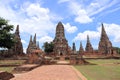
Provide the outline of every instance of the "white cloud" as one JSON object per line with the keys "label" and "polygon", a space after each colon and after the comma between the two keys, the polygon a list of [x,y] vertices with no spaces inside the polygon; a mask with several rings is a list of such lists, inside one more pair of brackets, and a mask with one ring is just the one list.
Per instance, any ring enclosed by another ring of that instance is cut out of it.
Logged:
{"label": "white cloud", "polygon": [[[54,23],[53,18],[56,20],[58,20],[62,18],[60,17],[59,17],[55,14],[51,12],[50,11],[48,8],[40,7],[42,6],[38,3],[24,2],[23,4],[19,4],[19,6],[17,6],[18,10],[13,9],[12,5],[11,7],[11,2],[12,0],[9,1],[8,3],[7,0],[5,4],[2,3],[5,1],[0,1],[0,16],[6,19],[10,20],[10,23],[16,26],[18,23],[20,27],[20,32],[21,34],[26,33],[25,36],[26,34],[29,35],[34,35],[35,33],[39,36],[36,37],[41,37],[40,42],[42,43],[46,41],[50,42],[51,41],[54,39],[48,36],[45,35],[49,35],[50,33],[50,35],[54,34],[55,30],[55,26],[56,27]],[[23,44],[24,49],[24,53],[25,52],[27,41],[26,41],[22,39],[21,40]],[[14,3],[16,4],[15,1]],[[28,37],[29,39],[29,36]]]}
{"label": "white cloud", "polygon": [[28,48],[23,48],[23,52],[26,53],[26,49]]}
{"label": "white cloud", "polygon": [[[33,33],[40,34],[37,36],[41,36],[39,37],[47,35],[50,33],[55,33],[53,32],[55,29],[55,25],[52,21],[53,19],[51,20],[52,15],[50,14],[52,14],[49,10],[48,8],[44,8],[39,5],[41,4],[35,3],[27,3],[27,2],[23,4],[20,5],[20,9],[18,10],[13,10],[9,3],[6,3],[5,6],[2,2],[1,0],[0,5],[1,5],[0,10],[0,15],[5,18],[11,21],[9,22],[14,25],[20,24],[18,25],[20,25],[20,29],[21,33],[24,32],[31,34],[35,34]],[[54,18],[56,17],[57,19],[57,16],[58,15],[54,16]]]}
{"label": "white cloud", "polygon": [[65,25],[64,23],[65,30],[69,33],[73,33],[77,31],[77,27],[75,26],[71,26],[70,23],[66,23]]}
{"label": "white cloud", "polygon": [[82,23],[89,23],[93,21],[93,19],[89,16],[87,12],[82,6],[82,5],[74,1],[70,1],[69,4],[70,11],[76,16],[74,20],[77,22]]}
{"label": "white cloud", "polygon": [[[119,36],[120,30],[120,25],[112,23],[113,24],[104,23],[104,27],[107,35],[108,35],[109,39],[111,37],[113,37],[112,40],[113,41],[117,43],[118,42],[120,42],[120,34]],[[89,35],[90,39],[99,39],[101,35],[101,25],[97,27],[96,31],[88,31],[90,30],[84,31],[82,34],[81,32],[77,34],[77,35],[73,40],[77,41],[78,40],[86,40],[87,39],[87,35]]]}
{"label": "white cloud", "polygon": [[70,1],[71,0],[58,0],[59,5],[61,3],[62,3]]}
{"label": "white cloud", "polygon": [[88,23],[93,21],[92,18],[90,18],[87,14],[87,13],[84,9],[80,9],[82,10],[79,10],[76,18],[75,19],[76,22],[84,23]]}
{"label": "white cloud", "polygon": [[49,36],[44,36],[40,38],[39,41],[40,43],[49,42],[53,41],[53,38]]}
{"label": "white cloud", "polygon": [[23,31],[34,34],[35,33],[39,34],[39,36],[43,36],[48,34],[48,32],[50,32],[54,30],[54,23],[52,22],[51,21],[49,13],[50,13],[49,9],[47,8],[42,8],[39,4],[35,3],[36,4],[31,4],[25,8],[23,9],[27,12],[24,12],[27,14],[28,18],[24,19],[21,23],[23,23],[20,25],[24,26],[22,28]]}
{"label": "white cloud", "polygon": [[108,8],[116,4],[117,3],[119,2],[116,0],[110,1],[112,0],[105,0],[103,1],[99,0],[95,0],[97,1],[93,1],[87,8],[87,10],[89,14],[89,16],[94,16],[94,15],[99,13]]}
{"label": "white cloud", "polygon": [[120,25],[112,23],[113,24],[110,24],[104,23],[105,29],[107,34],[110,36],[114,37],[113,40],[115,42],[120,42],[120,34],[119,36],[120,30]]}
{"label": "white cloud", "polygon": [[87,39],[87,35],[89,35],[90,39],[95,39],[100,37],[100,32],[96,31],[90,31],[88,30],[82,33],[78,33],[76,37],[74,38],[75,42],[77,40],[86,40]]}
{"label": "white cloud", "polygon": [[23,44],[27,44],[27,42],[26,41],[22,39],[21,41]]}
{"label": "white cloud", "polygon": [[118,7],[120,7],[115,5],[120,2],[117,0],[111,0],[113,1],[109,0],[103,0],[105,1],[99,0],[92,0],[89,2],[90,1],[86,1],[82,0],[84,1],[70,0],[68,1],[64,0],[61,0],[57,1],[63,3],[64,1],[68,3],[69,4],[65,4],[68,5],[69,10],[70,14],[75,16],[74,19],[74,21],[85,24],[85,23],[89,23],[94,21],[93,20],[96,16],[96,14],[98,14],[102,12],[102,11],[106,11],[107,12],[111,7],[112,6],[116,6],[116,9],[115,10],[113,9],[112,11],[119,10]]}
{"label": "white cloud", "polygon": [[31,4],[25,9],[28,16],[32,17],[37,18],[40,20],[51,20],[48,18],[50,18],[48,14],[49,13],[49,9],[47,8],[43,8],[37,3],[35,4]]}

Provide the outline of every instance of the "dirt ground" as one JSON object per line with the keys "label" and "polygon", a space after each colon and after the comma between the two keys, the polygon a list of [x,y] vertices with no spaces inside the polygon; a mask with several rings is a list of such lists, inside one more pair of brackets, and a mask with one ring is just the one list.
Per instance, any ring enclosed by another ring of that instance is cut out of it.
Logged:
{"label": "dirt ground", "polygon": [[44,65],[39,67],[38,67],[34,69],[31,71],[24,73],[19,74],[15,74],[15,77],[12,79],[10,80],[88,80],[83,76],[82,75],[82,74],[76,70],[73,66],[69,65]]}

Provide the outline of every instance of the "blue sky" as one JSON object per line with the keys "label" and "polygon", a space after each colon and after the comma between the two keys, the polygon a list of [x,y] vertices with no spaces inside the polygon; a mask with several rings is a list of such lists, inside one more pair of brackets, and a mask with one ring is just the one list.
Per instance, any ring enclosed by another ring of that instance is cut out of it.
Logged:
{"label": "blue sky", "polygon": [[36,32],[37,36],[37,41],[39,41],[41,48],[45,41],[48,41],[49,42],[53,40],[55,36],[55,31],[57,23],[60,21],[62,22],[65,28],[65,34],[67,41],[68,39],[69,46],[72,46],[72,43],[75,42],[77,50],[79,49],[80,41],[82,42],[84,49],[86,45],[86,39],[87,35],[89,35],[91,43],[94,49],[97,49],[100,38],[101,30],[101,23],[104,23],[104,26],[110,40],[115,47],[120,47],[120,1],[118,0],[0,0],[0,16],[6,19],[10,20],[10,24],[13,24],[15,27],[15,29],[18,23],[20,27],[20,32],[21,40],[23,44],[24,49],[25,51],[27,47],[29,42],[30,35],[33,35],[33,37]]}

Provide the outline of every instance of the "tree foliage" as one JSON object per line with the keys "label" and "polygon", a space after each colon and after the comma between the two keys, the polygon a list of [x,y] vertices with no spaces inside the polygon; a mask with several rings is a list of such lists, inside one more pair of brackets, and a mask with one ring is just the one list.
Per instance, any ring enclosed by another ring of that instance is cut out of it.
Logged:
{"label": "tree foliage", "polygon": [[118,52],[116,53],[120,54],[120,48],[118,47],[112,47]]}
{"label": "tree foliage", "polygon": [[48,53],[53,52],[54,45],[53,42],[47,43],[49,42],[45,42],[43,46],[45,52]]}
{"label": "tree foliage", "polygon": [[12,47],[13,46],[15,41],[14,40],[14,35],[10,32],[13,31],[13,25],[9,25],[8,23],[9,21],[4,19],[0,17],[0,47],[3,48],[8,48],[8,49]]}

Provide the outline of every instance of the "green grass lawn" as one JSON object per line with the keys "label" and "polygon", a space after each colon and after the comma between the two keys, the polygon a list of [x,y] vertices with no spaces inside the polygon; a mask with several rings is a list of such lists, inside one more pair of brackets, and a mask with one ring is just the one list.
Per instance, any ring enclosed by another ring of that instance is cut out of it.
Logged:
{"label": "green grass lawn", "polygon": [[12,72],[12,70],[16,67],[0,67],[0,71],[3,71]]}
{"label": "green grass lawn", "polygon": [[[24,63],[26,61],[24,60],[0,60],[0,65],[20,65]],[[0,67],[0,71],[3,71],[12,72],[12,70],[17,66],[12,67],[11,66],[7,67]]]}
{"label": "green grass lawn", "polygon": [[23,64],[24,61],[25,63],[25,60],[0,60],[0,65],[11,64],[12,65],[17,64],[15,65],[19,64],[17,65]]}
{"label": "green grass lawn", "polygon": [[97,59],[99,60],[86,60],[91,63],[95,64],[97,65],[79,65],[73,67],[77,68],[88,80],[120,80],[120,60],[110,59],[104,59],[106,60],[102,59]]}

